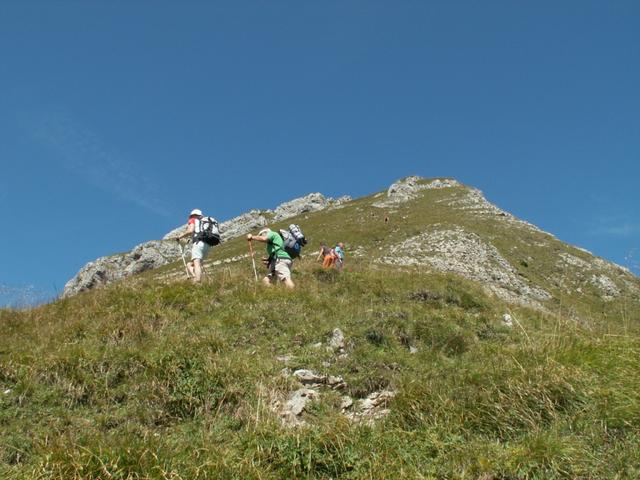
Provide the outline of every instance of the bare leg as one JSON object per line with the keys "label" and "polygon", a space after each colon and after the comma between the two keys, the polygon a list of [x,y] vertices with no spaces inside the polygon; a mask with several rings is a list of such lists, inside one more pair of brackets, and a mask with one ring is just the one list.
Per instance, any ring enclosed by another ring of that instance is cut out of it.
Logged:
{"label": "bare leg", "polygon": [[187,263],[187,269],[189,273],[192,278],[195,277],[194,266],[194,260],[193,260]]}
{"label": "bare leg", "polygon": [[262,283],[267,286],[271,286],[272,285],[269,277],[267,276],[266,276],[262,279]]}
{"label": "bare leg", "polygon": [[289,289],[294,289],[295,287],[295,285],[293,281],[289,278],[288,278],[284,280],[284,282],[285,286]]}
{"label": "bare leg", "polygon": [[193,260],[194,268],[193,266],[194,274],[194,281],[198,284],[201,280],[202,273],[201,260],[199,259],[195,259]]}

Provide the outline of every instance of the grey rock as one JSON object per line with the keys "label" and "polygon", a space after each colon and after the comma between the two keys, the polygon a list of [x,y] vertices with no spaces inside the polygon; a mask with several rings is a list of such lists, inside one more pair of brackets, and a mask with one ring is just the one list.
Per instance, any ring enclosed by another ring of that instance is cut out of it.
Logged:
{"label": "grey rock", "polygon": [[591,278],[590,282],[600,290],[603,299],[607,301],[613,300],[620,295],[620,290],[614,282],[607,276],[602,274],[598,275],[593,274]]}
{"label": "grey rock", "polygon": [[155,240],[138,245],[130,252],[123,254],[100,258],[92,262],[87,263],[65,286],[62,295],[62,299],[89,289],[105,285],[122,279],[130,275],[159,267],[174,261],[180,254],[180,246],[174,241]]}
{"label": "grey rock", "polygon": [[350,408],[354,405],[354,403],[353,399],[349,396],[343,396],[341,400],[340,410],[344,411]]}
{"label": "grey rock", "polygon": [[373,204],[373,206],[381,208],[389,207],[412,200],[417,197],[421,190],[430,189],[448,188],[461,185],[454,179],[435,179],[428,182],[424,178],[417,176],[410,176],[397,181],[392,184],[387,191],[386,198]]}
{"label": "grey rock", "polygon": [[345,347],[345,338],[343,332],[339,328],[335,328],[332,332],[332,334],[328,344],[331,349],[338,352],[343,352]]}
{"label": "grey rock", "polygon": [[274,221],[278,221],[304,213],[322,210],[330,205],[331,201],[319,193],[312,193],[304,197],[298,198],[282,204],[275,209]]}
{"label": "grey rock", "polygon": [[352,410],[346,413],[346,417],[353,422],[360,422],[368,424],[372,424],[376,421],[387,415],[390,411],[387,407],[389,403],[395,396],[397,392],[390,390],[385,390],[377,392],[373,392],[365,398],[358,401],[356,407]]}
{"label": "grey rock", "polygon": [[317,374],[311,370],[305,369],[299,369],[295,371],[294,370],[293,374],[301,383],[306,384],[311,384],[320,385],[324,383],[325,377]]}
{"label": "grey rock", "polygon": [[510,314],[506,313],[502,315],[502,324],[508,327],[513,327],[513,320]]}
{"label": "grey rock", "polygon": [[468,232],[461,227],[447,228],[435,226],[427,231],[387,247],[385,256],[380,259],[381,263],[406,266],[415,265],[426,265],[443,272],[455,273],[483,284],[486,289],[507,301],[545,310],[540,302],[552,298],[548,292],[534,284],[528,283],[519,276],[517,271],[500,253],[491,243],[472,232]]}
{"label": "grey rock", "polygon": [[296,416],[301,414],[304,410],[307,404],[312,400],[317,398],[319,394],[315,390],[306,388],[302,388],[293,393],[289,399],[286,403],[286,406],[289,412]]}
{"label": "grey rock", "polygon": [[220,226],[222,241],[238,237],[264,227],[268,224],[268,219],[263,212],[256,210],[251,210],[251,211],[236,217],[228,221],[222,222]]}
{"label": "grey rock", "polygon": [[279,400],[272,405],[273,410],[278,414],[284,426],[291,427],[302,425],[305,423],[301,416],[309,403],[315,400],[319,397],[319,393],[315,390],[307,388],[301,388],[291,394],[285,403],[283,405]]}
{"label": "grey rock", "polygon": [[297,378],[303,385],[315,387],[326,386],[335,389],[345,388],[346,384],[341,376],[336,376],[320,375],[308,369],[300,369],[293,372],[293,376]]}

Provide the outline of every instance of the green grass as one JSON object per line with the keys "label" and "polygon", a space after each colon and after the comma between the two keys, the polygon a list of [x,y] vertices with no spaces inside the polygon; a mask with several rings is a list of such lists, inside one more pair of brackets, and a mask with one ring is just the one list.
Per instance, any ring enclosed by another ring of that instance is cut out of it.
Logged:
{"label": "green grass", "polygon": [[[386,211],[371,207],[372,198],[359,199],[343,209],[309,214],[296,220],[315,242],[346,241],[348,255],[360,247],[362,256],[349,256],[345,272],[322,271],[309,255],[296,264],[294,293],[281,288],[266,289],[254,282],[250,260],[208,267],[212,278],[196,288],[185,281],[167,281],[167,275],[181,272],[182,262],[107,287],[26,311],[0,310],[0,479],[243,479],[335,478],[573,479],[632,479],[640,476],[640,378],[638,374],[640,305],[630,294],[606,303],[585,286],[582,295],[555,284],[558,252],[587,255],[541,233],[506,230],[500,221],[453,214],[440,201],[463,193],[462,189],[430,191],[408,207],[391,212],[389,225],[382,220]],[[375,255],[386,242],[418,234],[429,224],[454,222],[490,240],[520,272],[555,294],[544,312],[505,304],[472,281],[419,268],[391,269],[375,263]],[[306,426],[285,428],[270,405],[299,387],[291,377],[283,377],[281,355],[290,355],[288,369],[307,368],[323,374],[342,376],[347,384],[341,392],[322,389],[320,397],[303,415]],[[389,415],[372,425],[350,423],[339,410],[342,394],[358,399],[383,389],[395,390]],[[334,327],[345,332],[347,357],[340,357],[324,348]],[[246,253],[246,242],[239,238],[214,251],[211,261]],[[500,318],[508,311],[517,321],[512,329],[503,325]],[[564,283],[582,281],[569,271]]]}
{"label": "green grass", "polygon": [[[298,292],[256,287],[243,264],[233,267],[229,275],[195,288],[185,282],[164,285],[148,280],[120,284],[26,312],[2,311],[0,385],[10,393],[0,395],[0,471],[4,478],[622,478],[633,478],[639,471],[640,384],[637,373],[638,337],[622,331],[584,329],[550,315],[511,307],[523,329],[502,327],[500,317],[507,307],[470,282],[451,276],[402,273],[355,262],[339,276],[307,264],[297,271]],[[295,356],[288,365],[345,377],[346,393],[358,399],[386,387],[397,391],[389,416],[371,427],[349,423],[339,411],[339,393],[325,393],[305,416],[307,427],[285,429],[269,407],[270,397],[295,390],[295,382],[280,375],[282,353]],[[346,332],[348,357],[340,359],[313,344],[326,341],[335,326]],[[409,345],[418,347],[418,354],[409,354]]]}

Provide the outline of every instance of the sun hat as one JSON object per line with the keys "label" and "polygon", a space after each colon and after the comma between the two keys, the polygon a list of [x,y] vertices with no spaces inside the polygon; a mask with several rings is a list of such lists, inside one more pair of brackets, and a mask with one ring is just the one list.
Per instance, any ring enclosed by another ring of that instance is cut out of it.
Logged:
{"label": "sun hat", "polygon": [[202,215],[202,211],[199,209],[193,209],[190,214],[190,216],[197,215]]}

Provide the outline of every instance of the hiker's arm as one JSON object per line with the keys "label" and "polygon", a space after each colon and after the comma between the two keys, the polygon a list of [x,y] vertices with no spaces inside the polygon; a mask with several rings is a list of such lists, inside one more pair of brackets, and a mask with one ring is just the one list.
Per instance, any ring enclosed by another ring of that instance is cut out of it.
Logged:
{"label": "hiker's arm", "polygon": [[263,236],[248,234],[247,236],[247,240],[250,241],[254,240],[259,241],[264,243],[268,243],[269,240],[267,236]]}
{"label": "hiker's arm", "polygon": [[187,224],[186,231],[175,238],[178,240],[180,240],[191,235],[194,232],[195,228],[195,224]]}

